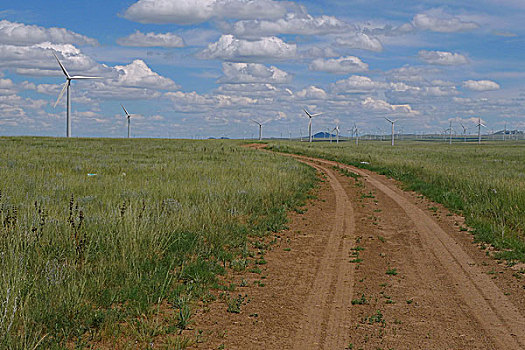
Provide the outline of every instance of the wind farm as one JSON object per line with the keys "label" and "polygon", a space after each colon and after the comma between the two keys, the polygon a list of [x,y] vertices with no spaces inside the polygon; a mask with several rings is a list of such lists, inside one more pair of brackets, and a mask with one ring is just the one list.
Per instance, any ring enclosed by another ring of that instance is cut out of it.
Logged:
{"label": "wind farm", "polygon": [[388,2],[237,0],[131,0],[125,3],[39,2],[11,2],[0,13],[0,336],[0,349],[506,349],[525,349],[525,131],[524,48],[517,44],[525,34],[524,7],[518,2],[450,2],[445,6],[409,0],[400,5]]}

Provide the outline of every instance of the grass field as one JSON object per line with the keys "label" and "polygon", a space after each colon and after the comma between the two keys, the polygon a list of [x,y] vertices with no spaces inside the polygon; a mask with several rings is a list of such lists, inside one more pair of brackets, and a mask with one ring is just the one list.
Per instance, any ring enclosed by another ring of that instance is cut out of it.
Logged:
{"label": "grass field", "polygon": [[[217,276],[232,265],[246,267],[249,238],[281,229],[286,222],[286,211],[302,203],[315,182],[314,170],[288,158],[239,147],[239,143],[231,141],[118,140],[96,139],[0,138],[0,348],[18,349],[80,347],[102,337],[128,337],[132,344],[145,344],[157,335],[165,336],[185,327],[191,315],[191,300],[211,298],[208,292],[210,286],[217,286]],[[163,304],[177,311],[172,327],[161,328],[137,322],[151,311],[152,306]]]}
{"label": "grass field", "polygon": [[496,256],[504,259],[525,261],[525,141],[492,142],[481,145],[460,142],[452,144],[437,142],[418,142],[412,141],[398,142],[394,148],[390,147],[390,141],[380,142],[375,141],[361,142],[358,147],[352,142],[330,143],[326,142],[306,143],[307,142],[269,142],[269,147],[275,151],[295,153],[333,160],[382,173],[402,181],[407,189],[419,192],[455,211],[460,212],[466,217],[466,223],[474,229],[478,241],[489,243],[496,247],[499,251]]}

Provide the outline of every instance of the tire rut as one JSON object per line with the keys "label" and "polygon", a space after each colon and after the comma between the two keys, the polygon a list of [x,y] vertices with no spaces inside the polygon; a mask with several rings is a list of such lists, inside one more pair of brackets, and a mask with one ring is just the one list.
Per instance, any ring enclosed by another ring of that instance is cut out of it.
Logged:
{"label": "tire rut", "polygon": [[353,209],[349,198],[339,181],[331,170],[308,161],[301,160],[307,164],[326,174],[329,182],[336,196],[336,210],[332,229],[317,272],[306,301],[303,307],[303,315],[294,339],[293,349],[343,349],[347,338],[351,320],[349,311],[354,285],[354,267],[349,261],[348,254],[355,238],[355,225]]}

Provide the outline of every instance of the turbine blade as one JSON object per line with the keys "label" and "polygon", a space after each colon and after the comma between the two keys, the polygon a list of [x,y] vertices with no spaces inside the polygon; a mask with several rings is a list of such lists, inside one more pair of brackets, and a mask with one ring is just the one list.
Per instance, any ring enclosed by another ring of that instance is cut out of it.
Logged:
{"label": "turbine blade", "polygon": [[305,109],[303,109],[306,114],[307,114],[309,118],[312,118],[312,115]]}
{"label": "turbine blade", "polygon": [[130,115],[122,104],[121,105],[121,106],[123,109],[125,113],[129,118],[130,116]]}
{"label": "turbine blade", "polygon": [[73,76],[69,78],[72,79],[78,80],[85,79],[102,79],[103,77],[94,76],[96,77],[91,76]]}
{"label": "turbine blade", "polygon": [[316,114],[312,114],[311,117],[315,117],[324,114],[322,113],[318,113]]}
{"label": "turbine blade", "polygon": [[60,61],[55,53],[53,51],[53,54],[55,57],[63,72],[67,78],[71,78],[68,73],[66,69]]}
{"label": "turbine blade", "polygon": [[385,119],[389,122],[391,123],[395,123],[393,121],[386,117],[383,118]]}
{"label": "turbine blade", "polygon": [[64,94],[65,91],[67,87],[68,83],[66,80],[66,83],[63,84],[63,87],[53,107],[55,108]]}

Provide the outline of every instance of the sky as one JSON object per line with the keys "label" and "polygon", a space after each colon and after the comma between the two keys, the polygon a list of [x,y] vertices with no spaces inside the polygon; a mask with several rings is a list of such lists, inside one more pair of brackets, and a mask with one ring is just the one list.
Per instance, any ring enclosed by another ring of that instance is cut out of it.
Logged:
{"label": "sky", "polygon": [[360,133],[388,133],[391,127],[384,117],[397,119],[397,130],[404,133],[442,133],[451,123],[456,133],[473,133],[479,117],[487,125],[486,132],[508,129],[525,129],[525,1],[521,0],[406,0],[402,1],[384,0],[281,1],[269,0],[58,0],[50,1],[32,0],[14,1],[0,0],[0,135],[64,136],[66,132],[66,98],[53,107],[66,79],[52,53],[57,55],[70,74],[98,76],[103,78],[89,81],[73,81],[71,88],[72,118],[72,135],[76,137],[127,137],[127,124],[121,103],[131,115],[132,137],[204,138],[213,137],[250,138],[258,135],[258,127],[252,120],[263,122],[263,137],[294,137],[307,134],[308,120],[303,110],[323,114],[313,119],[313,132],[332,130],[337,124],[344,135],[356,126]]}

